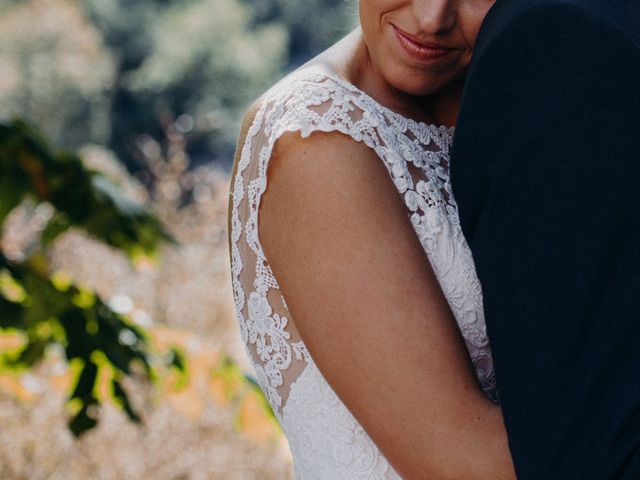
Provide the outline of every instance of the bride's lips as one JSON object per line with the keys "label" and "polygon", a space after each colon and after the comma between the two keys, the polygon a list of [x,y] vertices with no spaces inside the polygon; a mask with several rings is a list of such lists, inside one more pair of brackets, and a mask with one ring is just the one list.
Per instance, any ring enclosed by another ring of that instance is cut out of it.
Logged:
{"label": "bride's lips", "polygon": [[409,34],[400,29],[394,25],[391,25],[402,49],[412,58],[421,62],[430,62],[446,56],[455,50],[455,49],[436,44],[420,42]]}

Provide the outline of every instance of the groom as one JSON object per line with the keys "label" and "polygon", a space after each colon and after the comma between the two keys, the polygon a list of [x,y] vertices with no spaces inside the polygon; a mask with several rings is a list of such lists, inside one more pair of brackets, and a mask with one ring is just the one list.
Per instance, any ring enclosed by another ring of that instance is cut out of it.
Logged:
{"label": "groom", "polygon": [[459,206],[463,230],[473,252],[484,295],[488,332],[492,345],[502,405],[518,479],[640,479],[640,0],[498,0],[482,27],[475,50],[456,131],[452,161],[453,190]]}

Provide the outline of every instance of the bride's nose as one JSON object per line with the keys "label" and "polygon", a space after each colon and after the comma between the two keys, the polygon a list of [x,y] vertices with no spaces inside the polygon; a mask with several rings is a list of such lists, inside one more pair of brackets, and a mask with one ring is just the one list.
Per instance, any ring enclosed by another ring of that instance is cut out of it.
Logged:
{"label": "bride's nose", "polygon": [[456,16],[455,1],[451,0],[415,0],[413,3],[413,11],[421,32],[425,34],[435,34],[444,33],[451,30],[454,26],[456,21]]}

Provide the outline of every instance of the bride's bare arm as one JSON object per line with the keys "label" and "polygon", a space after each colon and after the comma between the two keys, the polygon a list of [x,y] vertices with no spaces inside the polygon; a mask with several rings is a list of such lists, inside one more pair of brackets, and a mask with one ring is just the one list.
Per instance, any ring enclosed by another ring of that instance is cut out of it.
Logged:
{"label": "bride's bare arm", "polygon": [[263,248],[279,283],[296,325],[321,372],[398,472],[406,479],[515,479],[500,409],[485,398],[477,382],[459,330],[423,250],[411,225],[401,200],[382,162],[371,149],[338,133],[315,133],[305,140],[293,132],[279,139],[269,164],[269,184],[261,203],[259,232]]}

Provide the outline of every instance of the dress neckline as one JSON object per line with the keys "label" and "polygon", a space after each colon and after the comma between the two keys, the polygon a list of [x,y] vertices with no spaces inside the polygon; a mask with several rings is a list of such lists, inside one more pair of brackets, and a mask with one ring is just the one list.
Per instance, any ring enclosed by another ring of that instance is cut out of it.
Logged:
{"label": "dress neckline", "polygon": [[427,129],[433,134],[437,134],[453,138],[455,131],[455,127],[451,127],[418,121],[403,115],[387,107],[353,84],[334,72],[329,72],[316,66],[308,66],[292,73],[297,77],[299,76],[304,77],[308,76],[314,78],[323,77],[332,80],[342,86],[366,99],[366,101],[373,104],[384,113],[398,122],[404,122],[410,125],[412,129],[417,130]]}

